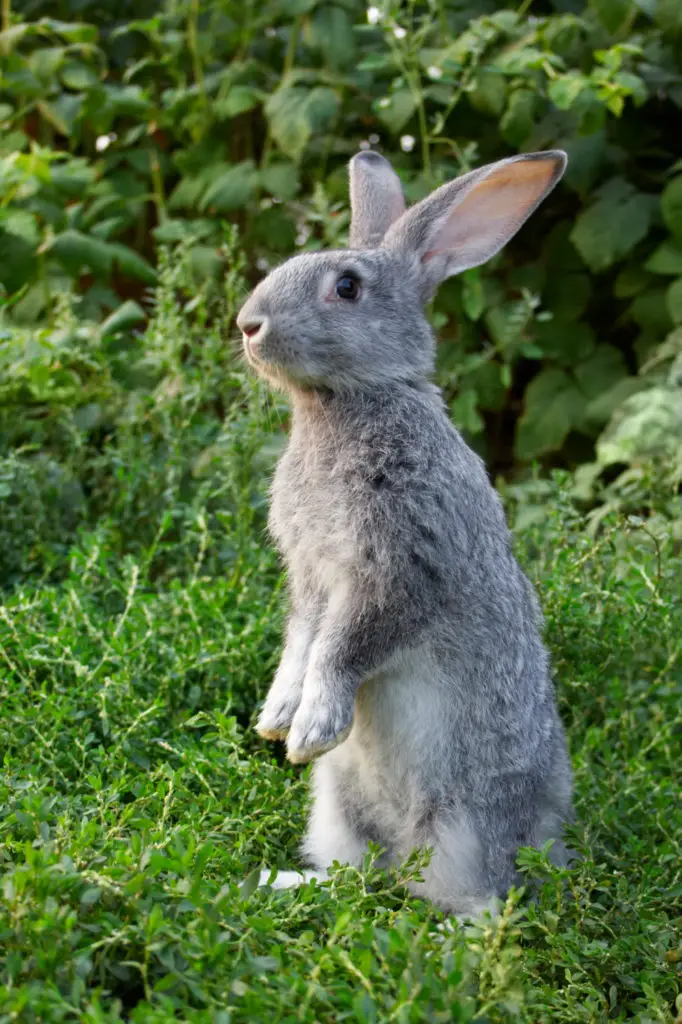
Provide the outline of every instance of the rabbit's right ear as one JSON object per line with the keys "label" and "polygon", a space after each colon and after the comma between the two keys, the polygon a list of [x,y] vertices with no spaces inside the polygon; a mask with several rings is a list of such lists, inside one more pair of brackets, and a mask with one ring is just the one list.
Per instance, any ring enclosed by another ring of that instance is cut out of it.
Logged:
{"label": "rabbit's right ear", "polygon": [[564,151],[554,150],[516,156],[468,173],[446,184],[410,209],[387,233],[383,245],[399,254],[413,264],[422,298],[426,301],[445,278],[482,264],[493,256],[510,240],[563,175],[567,160]]}
{"label": "rabbit's right ear", "polygon": [[388,161],[377,152],[368,150],[359,153],[351,159],[349,167],[351,208],[352,212],[349,243],[351,248],[374,248],[380,245],[388,229],[405,212],[405,203],[399,178]]}

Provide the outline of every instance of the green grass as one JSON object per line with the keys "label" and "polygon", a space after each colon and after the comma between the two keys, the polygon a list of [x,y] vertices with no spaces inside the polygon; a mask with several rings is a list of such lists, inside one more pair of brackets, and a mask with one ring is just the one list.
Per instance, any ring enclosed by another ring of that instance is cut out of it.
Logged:
{"label": "green grass", "polygon": [[[279,571],[259,526],[245,533],[236,517],[224,517],[213,535],[186,525],[167,548],[162,527],[153,544],[120,562],[108,553],[116,548],[115,528],[105,525],[74,548],[62,581],[17,587],[0,608],[0,740],[2,747],[0,850],[0,1020],[395,1021],[443,1020],[672,1021],[679,1012],[682,905],[682,819],[679,800],[682,727],[682,610],[679,556],[657,523],[644,530],[612,522],[596,542],[588,539],[556,491],[549,526],[521,537],[520,548],[541,592],[576,773],[578,821],[572,838],[585,859],[574,870],[560,874],[532,855],[524,858],[529,873],[547,878],[536,906],[514,895],[499,923],[450,935],[438,930],[439,913],[407,897],[401,877],[340,869],[329,885],[279,893],[254,889],[252,871],[262,866],[293,865],[305,815],[307,774],[285,765],[277,749],[259,742],[250,724],[276,660],[282,611]],[[201,553],[225,545],[237,551],[233,574],[205,574]],[[169,580],[159,568],[173,554],[186,566]]]}
{"label": "green grass", "polygon": [[306,813],[308,773],[287,765],[278,746],[261,743],[252,727],[277,662],[284,608],[281,571],[265,534],[267,479],[282,441],[284,413],[234,367],[216,315],[185,318],[173,299],[178,283],[169,271],[149,331],[123,351],[79,334],[58,336],[60,363],[78,375],[78,388],[29,400],[21,379],[28,359],[52,359],[17,342],[13,389],[0,415],[0,484],[0,890],[0,1024],[11,1021],[368,1021],[670,1022],[681,1018],[682,925],[682,603],[679,541],[662,515],[638,521],[607,518],[593,540],[555,482],[545,493],[546,520],[518,534],[518,550],[541,595],[576,776],[577,820],[570,839],[583,858],[571,871],[558,872],[537,852],[520,853],[530,890],[545,880],[535,903],[522,893],[512,894],[500,921],[444,932],[440,913],[408,896],[404,884],[417,862],[390,874],[339,868],[329,884],[279,892],[254,887],[258,868],[295,866]]}

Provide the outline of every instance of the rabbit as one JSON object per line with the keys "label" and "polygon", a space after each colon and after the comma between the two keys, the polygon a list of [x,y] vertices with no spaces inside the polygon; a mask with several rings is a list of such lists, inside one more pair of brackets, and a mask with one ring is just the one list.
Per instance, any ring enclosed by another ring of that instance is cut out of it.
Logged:
{"label": "rabbit", "polygon": [[[268,526],[287,567],[290,609],[283,655],[256,726],[261,737],[285,740],[288,759],[295,764],[312,761],[313,800],[301,854],[321,877],[334,862],[361,866],[370,842],[381,846],[385,864],[401,863],[414,849],[429,849],[430,860],[410,889],[450,915],[470,918],[495,909],[515,882],[517,847],[553,841],[550,856],[559,864],[567,863],[561,828],[571,815],[572,775],[565,734],[559,718],[536,594],[513,555],[503,507],[482,462],[451,423],[439,390],[432,382],[435,340],[424,310],[442,280],[487,261],[504,246],[561,178],[567,158],[559,149],[512,157],[459,176],[406,210],[400,180],[386,159],[374,151],[359,152],[350,162],[351,225],[348,250],[296,254],[259,283],[237,315],[247,360],[256,372],[290,395],[293,415],[289,443],[278,464],[272,487]],[[288,872],[284,884],[311,876]]]}

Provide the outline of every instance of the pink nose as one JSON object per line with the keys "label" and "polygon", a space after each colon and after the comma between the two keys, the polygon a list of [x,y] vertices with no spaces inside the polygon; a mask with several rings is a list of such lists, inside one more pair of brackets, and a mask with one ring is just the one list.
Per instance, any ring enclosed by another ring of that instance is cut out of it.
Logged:
{"label": "pink nose", "polygon": [[250,338],[256,335],[262,327],[263,321],[251,321],[241,325],[241,330],[246,336]]}

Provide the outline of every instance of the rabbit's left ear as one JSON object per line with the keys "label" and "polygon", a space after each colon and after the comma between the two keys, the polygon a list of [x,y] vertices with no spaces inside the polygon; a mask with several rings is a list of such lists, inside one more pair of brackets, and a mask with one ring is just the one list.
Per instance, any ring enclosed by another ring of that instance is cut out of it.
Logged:
{"label": "rabbit's left ear", "polygon": [[406,210],[400,180],[388,161],[377,152],[368,150],[357,154],[350,162],[349,168],[352,217],[349,242],[350,248],[374,248],[380,245],[388,229]]}
{"label": "rabbit's left ear", "polygon": [[427,300],[444,279],[487,261],[507,243],[561,178],[567,163],[566,153],[558,150],[522,155],[498,162],[469,173],[443,186],[411,208],[388,230],[383,245],[415,261],[422,297]]}

